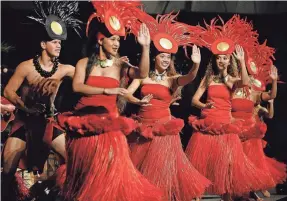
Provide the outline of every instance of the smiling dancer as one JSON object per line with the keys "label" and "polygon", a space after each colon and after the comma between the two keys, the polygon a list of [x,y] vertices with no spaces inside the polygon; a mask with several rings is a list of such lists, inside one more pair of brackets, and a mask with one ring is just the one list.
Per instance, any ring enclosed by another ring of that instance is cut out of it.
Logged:
{"label": "smiling dancer", "polygon": [[147,76],[149,69],[149,60],[150,38],[149,32],[146,26],[142,23],[137,34],[137,40],[142,48],[142,57],[138,68],[128,66],[118,55],[118,50],[120,46],[120,36],[125,36],[125,28],[133,25],[133,21],[138,19],[132,15],[131,10],[139,11],[137,2],[109,1],[93,1],[92,3],[98,13],[92,14],[87,23],[87,36],[96,42],[90,45],[94,47],[92,55],[77,62],[75,75],[73,81],[73,90],[84,95],[77,104],[74,112],[64,113],[58,117],[59,124],[67,130],[67,159],[66,178],[62,192],[65,200],[71,200],[88,201],[92,200],[103,201],[160,201],[162,196],[160,190],[155,187],[144,178],[133,165],[129,155],[129,151],[126,137],[135,127],[134,120],[119,116],[119,108],[117,104],[117,97],[121,96],[127,93],[127,89],[120,87],[120,82],[125,75],[131,78],[143,78]]}
{"label": "smiling dancer", "polygon": [[[256,166],[264,171],[266,179],[266,189],[272,188],[276,186],[276,184],[283,182],[286,177],[286,166],[282,163],[270,158],[266,157],[263,150],[264,148],[262,137],[263,138],[267,129],[266,124],[258,117],[264,110],[258,108],[261,101],[267,101],[275,98],[277,93],[277,82],[278,76],[276,67],[272,65],[272,58],[274,53],[273,49],[264,44],[253,47],[250,49],[246,48],[247,68],[241,68],[241,74],[242,80],[247,80],[242,87],[238,86],[234,88],[232,99],[232,114],[233,118],[243,120],[243,126],[242,133],[240,133],[240,137],[243,142],[244,151],[247,156]],[[266,85],[271,79],[272,87],[270,92],[265,92]],[[257,200],[262,200],[255,192],[251,192],[250,196]],[[260,189],[267,197],[269,192]],[[273,175],[270,170],[274,171]]]}
{"label": "smiling dancer", "polygon": [[[232,200],[232,195],[241,195],[245,193],[265,187],[265,180],[261,180],[257,178],[260,172],[251,161],[250,162],[244,153],[239,136],[240,128],[237,123],[232,121],[231,112],[231,90],[239,80],[237,77],[237,62],[242,69],[245,65],[244,53],[243,48],[237,45],[248,45],[252,46],[257,44],[257,34],[252,30],[252,26],[245,21],[240,20],[239,16],[235,15],[229,20],[222,26],[216,26],[216,20],[212,20],[210,25],[205,24],[207,27],[201,36],[206,45],[213,53],[211,61],[208,66],[205,75],[192,99],[193,105],[203,110],[199,119],[193,116],[189,118],[190,123],[194,129],[194,131],[187,147],[186,153],[192,164],[201,173],[214,184],[207,189],[208,193],[222,195],[224,200]],[[207,89],[207,102],[204,103],[199,100]]]}
{"label": "smiling dancer", "polygon": [[[182,119],[177,119],[171,116],[171,112],[169,108],[173,97],[172,94],[176,91],[178,87],[183,86],[193,81],[197,73],[201,59],[200,51],[195,44],[192,50],[191,59],[193,66],[187,75],[181,75],[176,72],[172,57],[177,51],[179,46],[182,46],[197,42],[197,32],[201,29],[173,21],[177,15],[170,14],[164,15],[158,15],[156,19],[143,13],[143,16],[138,16],[142,21],[148,25],[154,46],[154,63],[151,67],[151,71],[148,77],[144,79],[137,79],[132,82],[128,88],[129,94],[126,95],[128,101],[132,103],[140,106],[140,110],[136,118],[139,122],[138,132],[132,137],[137,139],[131,142],[131,157],[135,165],[146,178],[152,183],[163,190],[165,199],[171,201],[189,201],[202,195],[210,182],[197,171],[189,162],[182,148],[181,140],[179,135],[184,123]],[[132,94],[140,87],[141,89],[141,99],[136,98]]]}

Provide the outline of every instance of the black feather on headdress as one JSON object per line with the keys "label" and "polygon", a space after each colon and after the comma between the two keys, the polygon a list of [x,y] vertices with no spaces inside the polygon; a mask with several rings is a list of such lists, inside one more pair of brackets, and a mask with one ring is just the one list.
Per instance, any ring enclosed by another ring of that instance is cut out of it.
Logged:
{"label": "black feather on headdress", "polygon": [[14,47],[3,41],[1,41],[1,53],[4,52],[4,53],[8,53],[10,51],[16,49]]}
{"label": "black feather on headdress", "polygon": [[[58,39],[65,40],[66,38],[66,26],[72,28],[81,38],[80,32],[81,28],[80,26],[83,22],[75,17],[75,15],[79,15],[79,9],[78,2],[76,1],[34,1],[35,9],[34,8],[35,14],[34,16],[29,16],[27,17],[45,26],[47,31],[49,35],[52,39]],[[62,30],[64,30],[60,33],[54,32],[53,29],[52,25],[50,25],[54,22],[59,23],[61,27],[57,26]]]}

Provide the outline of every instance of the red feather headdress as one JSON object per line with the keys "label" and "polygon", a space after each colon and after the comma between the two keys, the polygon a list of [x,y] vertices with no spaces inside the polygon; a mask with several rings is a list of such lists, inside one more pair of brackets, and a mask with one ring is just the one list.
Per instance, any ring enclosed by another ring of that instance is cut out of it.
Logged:
{"label": "red feather headdress", "polygon": [[247,54],[246,55],[246,63],[248,70],[248,71],[252,76],[253,77],[252,82],[253,89],[257,90],[258,91],[265,91],[266,87],[267,84],[271,82],[271,79],[269,75],[271,70],[271,67],[273,64],[272,58],[274,60],[276,59],[274,57],[275,49],[266,45],[267,41],[264,42],[264,43],[253,48],[249,49],[246,50]]}
{"label": "red feather headdress", "polygon": [[203,31],[201,34],[201,39],[204,46],[211,50],[213,54],[231,54],[235,49],[235,45],[237,44],[243,47],[244,49],[248,47],[252,47],[256,45],[258,40],[258,36],[257,32],[253,30],[252,24],[247,22],[246,20],[240,19],[239,15],[235,15],[225,23],[219,16],[219,18],[222,24],[221,26],[215,24],[219,21],[216,18],[212,19],[210,25],[205,22],[206,29],[202,27]]}
{"label": "red feather headdress", "polygon": [[110,33],[110,34],[114,35],[125,36],[126,32],[126,28],[130,29],[134,21],[138,21],[135,15],[133,14],[140,10],[141,5],[140,1],[99,1],[93,0],[95,1],[91,1],[93,5],[96,10],[96,12],[91,15],[88,20],[86,30],[86,35],[88,36],[90,22],[94,19],[93,18],[97,17],[100,22],[105,24],[106,27]]}
{"label": "red feather headdress", "polygon": [[254,89],[262,91],[265,90],[265,85],[271,81],[269,76],[271,68],[273,64],[275,49],[266,45],[266,41],[260,45],[258,41],[258,34],[253,28],[252,24],[247,22],[246,18],[242,20],[239,15],[235,15],[225,23],[223,21],[219,16],[222,25],[217,25],[217,18],[212,19],[210,25],[205,22],[206,29],[202,27],[201,39],[204,46],[211,50],[213,54],[232,54],[235,49],[235,45],[237,44],[243,47],[245,54],[246,67],[250,75],[252,75],[252,84]]}
{"label": "red feather headdress", "polygon": [[[178,14],[173,14],[171,13],[163,15],[157,15],[155,19],[151,16],[142,11],[137,13],[137,17],[141,22],[146,24],[149,30],[151,38],[156,48],[159,52],[172,53],[176,53],[179,46],[190,46],[193,44],[199,44],[200,40],[199,41],[199,36],[202,30],[201,27],[196,27],[175,21]],[[131,30],[134,34],[138,32],[140,24],[141,23],[137,23]]]}

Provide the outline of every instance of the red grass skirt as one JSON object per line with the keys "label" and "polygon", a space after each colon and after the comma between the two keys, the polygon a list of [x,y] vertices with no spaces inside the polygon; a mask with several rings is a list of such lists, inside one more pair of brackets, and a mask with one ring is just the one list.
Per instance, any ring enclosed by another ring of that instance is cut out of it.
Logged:
{"label": "red grass skirt", "polygon": [[[154,136],[150,139],[151,134],[147,135],[146,131],[142,129],[144,126],[141,126],[141,131],[144,136],[140,136],[137,141],[130,143],[131,151],[131,158],[135,165],[146,178],[152,183],[163,190],[166,200],[183,201],[189,201],[196,197],[200,197],[204,192],[206,188],[210,185],[210,181],[200,174],[191,164],[188,160],[183,150],[179,133],[183,126],[183,121],[179,119],[172,119],[174,127],[173,127],[169,128],[169,123],[158,122],[158,126],[154,125],[153,127],[145,126],[148,130],[153,130]],[[170,128],[177,132],[172,134],[170,132]],[[148,140],[145,136],[149,136]],[[163,131],[167,128],[166,132]]]}
{"label": "red grass skirt", "polygon": [[[126,118],[113,118],[113,124],[108,124],[111,119],[107,118],[92,118],[97,115],[91,115],[92,119],[88,120],[87,117],[77,117],[78,127],[73,117],[60,117],[60,125],[65,125],[74,130],[81,129],[81,133],[75,132],[67,132],[67,141],[66,145],[67,157],[67,162],[66,179],[61,193],[66,200],[89,201],[157,201],[162,200],[162,193],[145,179],[133,165],[129,155],[128,145],[124,133],[118,130],[120,122],[127,129],[129,124],[132,131],[132,125]],[[94,129],[97,131],[102,130],[103,134],[91,134],[93,127],[97,127],[98,124],[101,128]],[[89,135],[85,133],[88,128]],[[63,172],[63,167],[58,170]]]}
{"label": "red grass skirt", "polygon": [[262,139],[251,139],[242,143],[244,151],[247,156],[257,167],[262,169],[266,174],[266,175],[269,179],[268,183],[269,187],[267,188],[272,188],[276,186],[276,184],[285,182],[287,176],[286,171],[286,165],[272,158],[267,157],[264,153],[263,148],[264,150],[264,145]]}
{"label": "red grass skirt", "polygon": [[208,193],[221,195],[227,193],[234,195],[241,195],[249,192],[268,188],[268,178],[266,178],[265,173],[256,167],[247,157],[244,153],[242,145],[238,135],[236,134],[214,135],[204,134],[200,132],[194,132],[187,147],[186,153],[193,166],[214,184],[207,189]]}

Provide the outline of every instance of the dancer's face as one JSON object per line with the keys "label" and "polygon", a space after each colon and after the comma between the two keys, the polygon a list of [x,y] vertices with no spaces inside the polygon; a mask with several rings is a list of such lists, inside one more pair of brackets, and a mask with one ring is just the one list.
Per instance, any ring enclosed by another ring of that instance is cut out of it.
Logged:
{"label": "dancer's face", "polygon": [[118,52],[120,45],[120,36],[116,35],[112,35],[111,37],[106,37],[99,41],[100,45],[102,45],[105,52],[113,56],[115,56],[119,53]]}
{"label": "dancer's face", "polygon": [[48,55],[50,55],[52,57],[58,57],[60,56],[61,46],[61,40],[55,39],[56,40],[46,41],[42,41],[41,44],[42,49],[46,51]]}
{"label": "dancer's face", "polygon": [[155,58],[155,68],[160,72],[162,72],[168,69],[170,65],[171,61],[171,54],[169,53],[162,53],[158,54]]}
{"label": "dancer's face", "polygon": [[217,55],[215,57],[216,59],[216,63],[219,70],[220,71],[227,69],[227,68],[230,64],[231,55]]}

